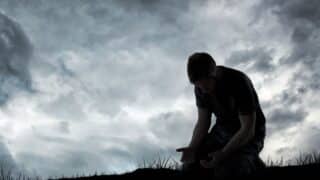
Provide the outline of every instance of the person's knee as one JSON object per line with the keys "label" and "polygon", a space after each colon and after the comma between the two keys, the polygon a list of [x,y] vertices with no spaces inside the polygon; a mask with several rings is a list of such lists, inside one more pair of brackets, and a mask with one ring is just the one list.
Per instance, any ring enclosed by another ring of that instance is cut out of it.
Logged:
{"label": "person's knee", "polygon": [[237,177],[244,176],[248,175],[252,173],[257,169],[256,165],[255,160],[253,157],[245,155],[239,154],[235,156],[234,156],[226,161],[227,162],[222,163],[219,167],[215,168],[214,173],[216,177],[220,178]]}
{"label": "person's knee", "polygon": [[185,172],[189,171],[193,171],[200,168],[200,163],[197,161],[193,161],[195,162],[187,162],[182,164],[182,169],[181,167],[182,171],[187,171]]}

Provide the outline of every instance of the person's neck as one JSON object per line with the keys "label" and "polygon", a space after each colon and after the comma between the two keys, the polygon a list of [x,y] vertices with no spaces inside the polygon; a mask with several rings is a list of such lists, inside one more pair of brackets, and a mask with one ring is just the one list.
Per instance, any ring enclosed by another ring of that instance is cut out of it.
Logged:
{"label": "person's neck", "polygon": [[213,97],[216,97],[217,95],[217,88],[219,85],[219,81],[221,77],[222,73],[220,67],[217,66],[216,68],[215,81],[214,89],[210,92],[208,94]]}

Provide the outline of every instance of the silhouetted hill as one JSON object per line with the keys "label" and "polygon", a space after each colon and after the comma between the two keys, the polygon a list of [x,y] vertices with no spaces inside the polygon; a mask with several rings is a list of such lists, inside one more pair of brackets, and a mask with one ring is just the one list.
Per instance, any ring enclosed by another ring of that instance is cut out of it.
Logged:
{"label": "silhouetted hill", "polygon": [[251,176],[253,177],[266,179],[275,178],[281,178],[288,177],[301,178],[312,177],[316,177],[320,178],[320,163],[318,163],[316,164],[303,165],[297,166],[299,165],[294,166],[276,167],[270,167],[263,169]]}
{"label": "silhouetted hill", "polygon": [[[158,169],[148,168],[143,169],[138,169],[132,172],[114,175],[109,175],[93,176],[74,178],[61,178],[61,180],[98,180],[109,179],[107,180],[114,179],[134,179],[138,178],[139,179],[145,178],[156,179],[154,178],[161,179],[183,179],[190,178],[195,179],[193,178],[202,179],[213,179],[205,175],[201,176],[193,174],[185,174],[178,170],[169,169],[163,168]],[[320,163],[315,164],[296,166],[274,167],[265,168],[260,170],[253,174],[248,177],[243,178],[250,179],[266,179],[270,180],[270,178],[307,178],[309,177],[320,178]]]}

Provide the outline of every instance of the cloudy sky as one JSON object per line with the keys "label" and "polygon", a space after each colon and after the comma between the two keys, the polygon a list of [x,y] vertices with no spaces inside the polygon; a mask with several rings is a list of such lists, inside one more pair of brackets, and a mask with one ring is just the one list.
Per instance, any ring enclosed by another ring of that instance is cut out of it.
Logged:
{"label": "cloudy sky", "polygon": [[300,153],[311,152],[320,148],[320,120],[320,99],[317,95],[320,87],[320,30],[320,1],[316,0],[305,1],[301,0],[245,0],[240,3],[235,0],[179,0],[175,1],[163,0],[90,0],[56,1],[34,0],[0,0],[0,158],[12,166],[34,172],[44,177],[66,175],[121,172],[136,169],[144,160],[150,161],[159,156],[172,158],[178,161],[181,155],[174,150],[189,143],[196,118],[196,109],[193,92],[193,87],[189,84],[186,73],[186,58],[195,51],[206,51],[214,57],[218,64],[238,69],[248,74],[255,86],[264,112],[267,118],[267,135],[264,149],[260,156],[265,160],[282,158],[289,160],[298,157]]}

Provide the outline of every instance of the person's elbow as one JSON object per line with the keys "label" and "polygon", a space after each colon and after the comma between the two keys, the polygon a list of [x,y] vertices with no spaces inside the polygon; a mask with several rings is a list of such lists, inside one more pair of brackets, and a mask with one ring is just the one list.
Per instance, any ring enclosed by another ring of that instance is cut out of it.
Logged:
{"label": "person's elbow", "polygon": [[250,141],[255,137],[255,127],[253,127],[249,129],[247,137],[249,142]]}
{"label": "person's elbow", "polygon": [[210,121],[198,121],[196,125],[200,132],[203,132],[201,133],[206,134],[208,131],[211,125]]}
{"label": "person's elbow", "polygon": [[252,140],[255,136],[255,130],[256,118],[256,114],[257,113],[253,112],[245,115],[240,115],[240,119],[242,126],[243,130],[242,131],[244,132],[245,136],[248,141]]}

